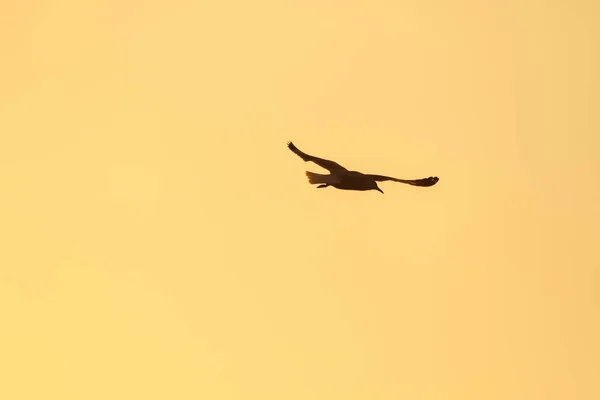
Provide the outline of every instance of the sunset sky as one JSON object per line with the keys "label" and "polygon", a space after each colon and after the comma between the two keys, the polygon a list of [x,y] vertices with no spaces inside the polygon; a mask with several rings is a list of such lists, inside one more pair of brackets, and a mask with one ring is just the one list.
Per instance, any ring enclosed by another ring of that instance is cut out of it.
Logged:
{"label": "sunset sky", "polygon": [[[0,399],[386,400],[592,400],[600,398],[600,2],[591,0],[448,1],[103,0],[24,0],[0,4]],[[382,191],[354,192],[310,187],[303,171],[324,172],[286,149],[287,139],[307,153],[335,160],[350,169],[405,178],[440,177],[439,183],[428,189],[384,181]]]}

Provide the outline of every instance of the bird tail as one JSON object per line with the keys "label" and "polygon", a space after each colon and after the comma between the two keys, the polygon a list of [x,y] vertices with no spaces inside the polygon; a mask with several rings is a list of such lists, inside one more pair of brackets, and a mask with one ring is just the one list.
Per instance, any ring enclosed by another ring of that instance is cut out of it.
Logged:
{"label": "bird tail", "polygon": [[327,175],[315,173],[307,171],[306,170],[306,175],[310,184],[327,184],[334,183],[334,179],[332,179],[332,175]]}

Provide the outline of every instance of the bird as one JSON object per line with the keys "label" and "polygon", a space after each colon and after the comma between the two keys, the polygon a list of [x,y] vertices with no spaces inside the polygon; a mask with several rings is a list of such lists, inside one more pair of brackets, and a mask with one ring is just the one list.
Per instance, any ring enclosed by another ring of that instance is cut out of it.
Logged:
{"label": "bird", "polygon": [[343,190],[349,190],[362,191],[375,190],[384,193],[378,186],[376,182],[391,181],[422,187],[429,187],[434,185],[440,180],[436,176],[420,179],[400,179],[382,175],[366,174],[356,171],[351,171],[345,168],[336,162],[316,157],[303,152],[296,147],[291,141],[287,141],[287,145],[290,150],[301,158],[306,162],[311,161],[330,172],[330,174],[322,174],[306,171],[306,175],[310,184],[316,184],[318,188],[325,188],[329,186]]}

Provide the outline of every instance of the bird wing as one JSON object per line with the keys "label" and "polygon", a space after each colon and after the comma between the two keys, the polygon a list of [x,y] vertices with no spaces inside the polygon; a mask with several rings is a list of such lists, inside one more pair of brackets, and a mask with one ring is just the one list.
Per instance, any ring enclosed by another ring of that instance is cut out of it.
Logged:
{"label": "bird wing", "polygon": [[427,187],[435,185],[439,181],[439,177],[431,177],[420,179],[411,180],[403,179],[399,179],[391,177],[378,175],[370,175],[370,174],[366,176],[368,176],[372,179],[376,181],[391,181],[409,184],[414,186]]}
{"label": "bird wing", "polygon": [[288,148],[306,162],[311,161],[315,163],[323,168],[328,170],[332,173],[341,172],[347,172],[348,170],[337,163],[332,161],[323,159],[309,155],[299,150],[292,142],[288,142]]}

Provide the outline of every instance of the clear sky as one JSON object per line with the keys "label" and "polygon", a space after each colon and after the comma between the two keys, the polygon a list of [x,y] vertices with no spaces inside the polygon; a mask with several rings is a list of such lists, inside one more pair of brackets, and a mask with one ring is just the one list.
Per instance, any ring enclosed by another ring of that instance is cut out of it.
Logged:
{"label": "clear sky", "polygon": [[[599,3],[595,1],[343,1],[327,0],[279,1],[28,0],[3,2],[0,9],[0,399],[191,399],[330,400],[335,399],[538,400],[600,399],[600,160]],[[285,147],[288,139],[310,154],[335,160],[351,169],[406,178],[441,177],[436,187],[420,188],[389,182],[380,184],[385,194],[310,187],[303,171],[322,172],[318,166],[306,164]]]}

